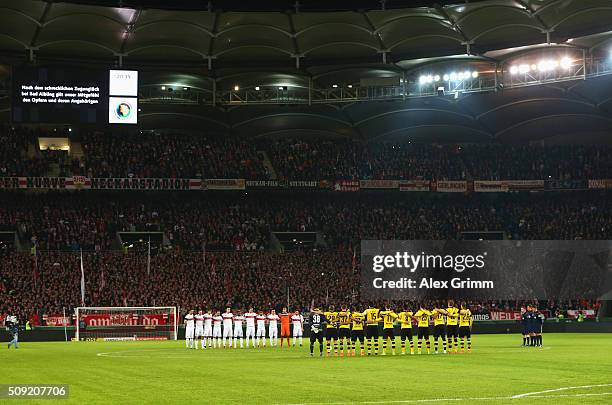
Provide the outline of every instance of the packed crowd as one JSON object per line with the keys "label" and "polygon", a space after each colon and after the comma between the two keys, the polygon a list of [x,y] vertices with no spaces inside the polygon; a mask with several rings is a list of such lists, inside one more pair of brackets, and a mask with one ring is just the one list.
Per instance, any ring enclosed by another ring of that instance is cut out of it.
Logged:
{"label": "packed crowd", "polygon": [[[49,162],[58,163],[61,175],[84,175],[89,177],[238,178],[265,180],[276,177],[285,180],[389,179],[462,180],[549,180],[575,180],[612,178],[612,147],[604,145],[535,145],[469,144],[465,145],[449,144],[441,145],[431,144],[378,142],[366,143],[360,141],[336,139],[332,140],[257,140],[227,136],[205,136],[201,134],[145,133],[114,133],[92,132],[74,135],[74,142],[80,142],[83,152],[83,157],[71,157],[65,152],[36,152],[34,156],[27,156],[28,146],[36,150],[37,136],[45,135],[38,130],[0,128],[0,141],[7,146],[0,150],[0,176],[37,176],[49,174]],[[264,162],[267,154],[269,165]]]}
{"label": "packed crowd", "polygon": [[37,132],[21,128],[16,128],[4,126],[0,128],[0,177],[25,176],[40,176],[48,173],[50,160],[49,157],[32,148],[33,155],[29,157],[29,147],[35,143],[37,138]]}
{"label": "packed crowd", "polygon": [[[193,253],[177,252],[164,253],[153,256],[149,268],[146,256],[131,253],[107,252],[90,252],[83,255],[86,278],[86,304],[100,306],[137,306],[178,305],[182,308],[206,307],[223,308],[227,306],[246,307],[256,302],[261,306],[270,308],[289,302],[295,308],[308,308],[312,302],[347,302],[351,299],[357,285],[358,275],[352,270],[350,253],[344,252],[275,254],[260,252]],[[1,260],[5,265],[0,273],[0,314],[7,313],[16,314],[22,319],[29,319],[32,313],[47,314],[61,314],[64,307],[69,314],[80,303],[80,254],[49,252],[34,257],[24,253],[6,254]]]}
{"label": "packed crowd", "polygon": [[511,239],[607,239],[612,232],[612,207],[609,193],[592,191],[585,193],[558,193],[491,195],[441,195],[437,194],[415,195],[361,194],[355,195],[259,193],[217,194],[204,198],[198,193],[136,193],[114,192],[69,193],[53,192],[42,194],[0,193],[0,229],[16,231],[23,244],[34,243],[39,250],[86,251],[102,251],[112,249],[117,240],[117,232],[163,232],[167,244],[184,251],[221,250],[253,251],[264,250],[269,246],[270,232],[293,231],[319,232],[325,242],[323,248],[330,250],[349,250],[363,239],[442,240],[462,238],[462,232],[502,232]]}
{"label": "packed crowd", "polygon": [[369,144],[345,140],[323,140],[319,141],[283,140],[270,142],[267,146],[272,161],[279,177],[290,179],[415,179],[438,180],[465,180],[558,179],[565,180],[574,179],[609,178],[612,174],[612,148],[600,145],[592,146],[567,145],[563,146],[540,146],[536,145],[518,146],[496,144],[436,145],[409,143],[392,143],[384,142]]}
{"label": "packed crowd", "polygon": [[139,134],[113,134],[96,132],[85,134],[81,141],[85,159],[73,162],[73,174],[87,175],[88,177],[191,178],[231,178],[265,179],[269,177],[253,143],[235,138],[211,138],[200,135],[143,133]]}
{"label": "packed crowd", "polygon": [[[312,305],[354,305],[360,301],[358,270],[353,266],[351,252],[301,252],[284,254],[264,252],[211,252],[205,253],[173,252],[156,254],[148,265],[146,256],[132,252],[125,254],[117,252],[89,252],[83,254],[83,265],[85,276],[85,304],[91,306],[177,306],[181,308],[247,308],[255,303],[258,307],[280,309],[283,305],[306,312]],[[45,252],[35,256],[25,253],[5,253],[1,259],[4,266],[0,273],[0,315],[10,313],[23,320],[36,317],[40,323],[43,315],[72,314],[74,308],[81,305],[80,274],[80,257],[79,253]],[[569,309],[598,311],[600,302],[583,299],[571,301],[541,301],[539,307],[547,310],[551,317]],[[468,305],[474,314],[485,314],[495,311],[520,311],[525,305],[524,301],[495,300],[485,301],[468,301]],[[384,301],[370,303],[382,307]]]}

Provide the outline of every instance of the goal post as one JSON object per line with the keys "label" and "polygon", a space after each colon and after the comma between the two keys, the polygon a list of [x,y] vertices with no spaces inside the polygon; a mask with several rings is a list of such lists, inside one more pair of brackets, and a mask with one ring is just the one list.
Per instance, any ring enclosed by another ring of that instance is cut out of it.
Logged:
{"label": "goal post", "polygon": [[177,307],[76,307],[75,312],[76,327],[74,339],[78,341],[85,340],[120,341],[137,340],[177,340],[178,330]]}

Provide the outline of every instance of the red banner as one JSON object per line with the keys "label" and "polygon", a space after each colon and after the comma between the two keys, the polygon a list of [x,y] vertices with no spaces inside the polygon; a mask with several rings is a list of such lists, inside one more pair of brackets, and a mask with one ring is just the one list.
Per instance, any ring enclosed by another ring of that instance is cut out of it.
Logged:
{"label": "red banner", "polygon": [[399,180],[360,180],[359,183],[361,189],[398,189]]}
{"label": "red banner", "polygon": [[62,316],[53,316],[43,315],[43,319],[46,323],[46,326],[67,326],[71,324],[71,318],[67,316],[66,317]]}
{"label": "red banner", "polygon": [[521,320],[521,312],[519,311],[491,311],[489,315],[490,315],[490,320],[497,321],[503,321],[512,320],[516,321]]}
{"label": "red banner", "polygon": [[149,314],[143,315],[123,313],[116,314],[90,314],[81,316],[81,320],[85,322],[87,326],[152,326],[169,325],[169,315],[165,314]]}

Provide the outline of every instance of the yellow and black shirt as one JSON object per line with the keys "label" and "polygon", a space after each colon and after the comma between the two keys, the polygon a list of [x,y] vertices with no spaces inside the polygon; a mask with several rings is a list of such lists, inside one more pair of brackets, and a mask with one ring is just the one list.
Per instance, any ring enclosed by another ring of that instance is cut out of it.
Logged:
{"label": "yellow and black shirt", "polygon": [[428,327],[429,325],[429,319],[431,315],[431,312],[425,309],[419,309],[414,316],[417,320],[418,324],[418,327]]}
{"label": "yellow and black shirt", "polygon": [[452,326],[454,326],[458,325],[459,319],[459,309],[455,307],[448,307],[446,310],[448,314],[447,317],[447,325]]}
{"label": "yellow and black shirt", "polygon": [[380,311],[379,315],[382,317],[383,321],[383,329],[393,329],[395,320],[399,317],[398,316],[394,311],[390,310],[383,310],[385,311]]}
{"label": "yellow and black shirt", "polygon": [[400,312],[398,315],[398,319],[401,325],[401,329],[408,329],[412,328],[412,320],[413,312],[411,311],[403,311],[405,312]]}
{"label": "yellow and black shirt", "polygon": [[344,329],[350,329],[351,325],[351,312],[349,311],[342,311],[338,313],[338,318],[339,328]]}
{"label": "yellow and black shirt", "polygon": [[365,314],[360,312],[354,312],[350,315],[352,315],[352,330],[363,330],[363,325],[365,317]]}
{"label": "yellow and black shirt", "polygon": [[367,308],[364,313],[366,324],[369,325],[378,325],[379,318],[379,314],[380,310],[375,308]]}
{"label": "yellow and black shirt", "polygon": [[337,327],[338,317],[338,312],[330,311],[328,311],[324,313],[327,321],[327,329],[332,329]]}
{"label": "yellow and black shirt", "polygon": [[466,308],[465,313],[460,313],[460,321],[459,326],[462,327],[470,327],[472,324],[472,315],[470,310]]}

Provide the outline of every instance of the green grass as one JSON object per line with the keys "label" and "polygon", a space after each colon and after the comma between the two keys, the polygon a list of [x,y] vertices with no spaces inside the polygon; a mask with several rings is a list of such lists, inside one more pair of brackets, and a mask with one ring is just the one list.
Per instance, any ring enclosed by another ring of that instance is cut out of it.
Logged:
{"label": "green grass", "polygon": [[[186,350],[183,342],[80,342],[22,343],[20,350],[0,348],[0,383],[70,384],[70,399],[60,402],[65,404],[154,403],[276,404],[305,403],[407,401],[464,398],[460,401],[436,401],[443,403],[547,404],[586,403],[612,403],[612,336],[608,334],[550,334],[544,336],[544,349],[522,348],[520,335],[474,335],[474,352],[462,355],[435,355],[309,358],[308,347],[290,349]],[[578,388],[548,392],[512,399],[514,395],[596,384],[608,384],[602,387]]]}

